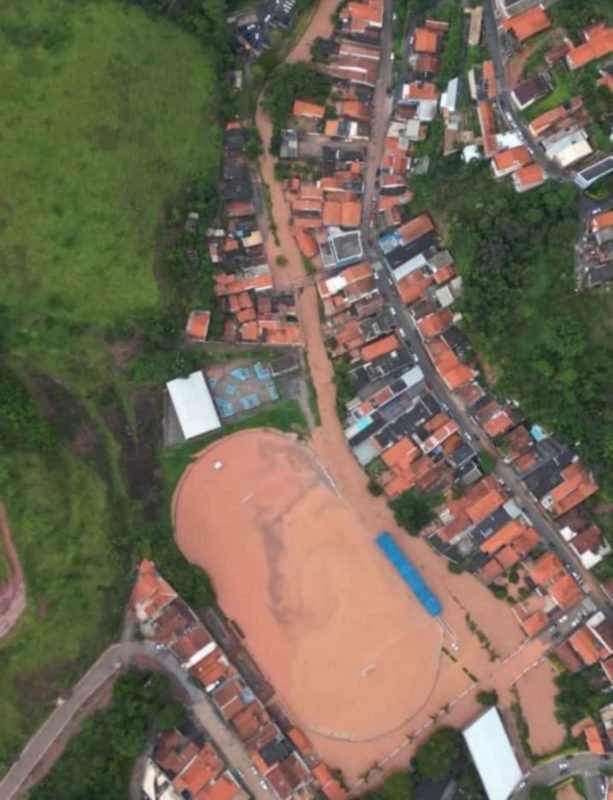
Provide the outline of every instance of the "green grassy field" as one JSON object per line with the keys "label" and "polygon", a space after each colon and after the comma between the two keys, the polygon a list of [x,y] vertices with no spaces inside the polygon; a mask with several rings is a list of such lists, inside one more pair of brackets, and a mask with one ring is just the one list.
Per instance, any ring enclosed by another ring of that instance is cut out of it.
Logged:
{"label": "green grassy field", "polygon": [[149,18],[136,9],[113,3],[74,3],[67,0],[31,0],[25,4],[14,1],[1,4],[0,31],[3,114],[0,121],[3,155],[2,255],[3,303],[75,323],[104,326],[150,308],[158,300],[153,271],[154,231],[162,199],[188,177],[215,169],[219,134],[207,111],[212,105],[215,77],[197,42],[166,22]]}
{"label": "green grassy field", "polygon": [[[4,114],[0,119],[2,199],[0,206],[0,272],[3,278],[0,360],[36,390],[41,407],[52,405],[57,441],[52,449],[7,445],[0,435],[0,489],[26,575],[29,605],[17,628],[0,646],[0,775],[49,711],[59,691],[68,687],[116,633],[133,565],[145,549],[143,519],[135,502],[129,497],[118,444],[107,426],[108,414],[125,419],[119,430],[134,421],[125,377],[116,368],[104,336],[110,328],[132,327],[157,309],[159,297],[154,271],[156,226],[164,200],[190,176],[214,176],[218,161],[217,80],[209,57],[197,40],[166,22],[119,3],[70,0],[5,0],[0,6],[0,76]],[[48,375],[59,394],[51,403],[39,375]]]}

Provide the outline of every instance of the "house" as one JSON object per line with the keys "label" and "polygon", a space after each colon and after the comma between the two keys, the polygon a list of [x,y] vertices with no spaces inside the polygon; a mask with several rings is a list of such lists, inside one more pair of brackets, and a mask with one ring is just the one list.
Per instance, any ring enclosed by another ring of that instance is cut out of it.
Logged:
{"label": "house", "polygon": [[541,98],[548,94],[551,90],[551,86],[545,75],[540,74],[519,82],[511,92],[511,96],[516,106],[521,110],[525,109]]}
{"label": "house", "polygon": [[594,61],[605,57],[613,52],[613,27],[608,27],[601,23],[587,28],[583,31],[584,43],[576,47],[571,48],[566,57],[566,61],[570,70],[576,70]]}
{"label": "house", "polygon": [[422,53],[436,55],[439,50],[439,35],[434,31],[427,28],[415,27],[413,49],[418,54]]}
{"label": "house", "polygon": [[294,101],[292,112],[293,116],[299,117],[302,116],[311,119],[322,120],[325,115],[325,107],[314,103],[298,99]]}
{"label": "house", "polygon": [[574,177],[575,183],[583,189],[587,188],[596,181],[604,177],[613,171],[613,155],[606,155],[601,158],[596,157],[575,173]]}
{"label": "house", "polygon": [[546,181],[547,176],[539,164],[531,163],[522,167],[513,173],[512,178],[515,189],[518,193],[522,193],[528,191],[541,185]]}
{"label": "house", "polygon": [[481,5],[474,8],[465,8],[464,11],[470,15],[470,21],[468,41],[468,45],[472,47],[480,44],[482,30],[483,14],[483,6]]}
{"label": "house", "polygon": [[491,163],[492,170],[495,178],[500,178],[512,173],[529,164],[532,160],[531,154],[525,146],[521,145],[501,152],[495,153]]}
{"label": "house", "polygon": [[551,26],[551,21],[543,6],[539,4],[517,15],[503,21],[503,27],[505,31],[512,33],[519,42],[522,43],[533,36],[547,29]]}
{"label": "house", "polygon": [[383,22],[383,4],[382,0],[369,0],[369,2],[357,2],[353,0],[339,11],[339,17],[352,33],[364,33],[370,29],[380,30]]}
{"label": "house", "polygon": [[186,335],[190,340],[203,342],[207,340],[211,317],[211,312],[203,310],[195,310],[190,313],[186,327]]}
{"label": "house", "polygon": [[424,122],[429,122],[433,120],[436,115],[440,94],[435,84],[428,82],[420,82],[414,81],[403,86],[400,103],[415,108],[415,118]]}
{"label": "house", "polygon": [[569,133],[547,145],[545,151],[547,157],[557,163],[560,167],[564,168],[574,164],[590,155],[593,151],[589,143],[586,132],[582,129]]}
{"label": "house", "polygon": [[561,516],[595,493],[598,487],[581,464],[577,461],[562,469],[561,474],[562,480],[548,493],[541,498],[541,505],[555,517]]}

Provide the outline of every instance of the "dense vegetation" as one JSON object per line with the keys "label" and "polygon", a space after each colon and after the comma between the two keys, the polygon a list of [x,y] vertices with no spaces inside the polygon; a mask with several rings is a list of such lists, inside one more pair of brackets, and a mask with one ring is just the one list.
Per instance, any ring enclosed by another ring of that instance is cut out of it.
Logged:
{"label": "dense vegetation", "polygon": [[374,789],[362,795],[363,800],[410,800],[413,795],[413,786],[411,776],[406,772],[397,772],[387,776],[381,785]]}
{"label": "dense vegetation", "polygon": [[429,497],[417,489],[410,489],[397,497],[390,503],[396,522],[410,534],[416,536],[436,519],[435,508],[438,503],[439,499]]}
{"label": "dense vegetation", "polygon": [[313,70],[309,64],[304,62],[279,65],[274,71],[268,83],[263,104],[272,121],[273,131],[270,148],[273,153],[278,154],[281,138],[281,131],[286,125],[296,98],[320,104],[324,104],[330,92],[331,82],[327,76]]}
{"label": "dense vegetation", "polygon": [[462,741],[460,732],[454,728],[446,727],[438,730],[418,748],[414,761],[418,774],[423,778],[434,780],[441,780],[451,776],[457,764],[462,747]]}
{"label": "dense vegetation", "polygon": [[564,672],[557,676],[555,680],[558,690],[555,702],[557,719],[568,728],[587,716],[599,720],[599,710],[611,700],[608,692],[609,684],[600,667],[596,666],[573,674]]}
{"label": "dense vegetation", "polygon": [[478,352],[501,369],[497,389],[503,396],[519,398],[526,413],[570,443],[578,442],[585,458],[596,472],[605,493],[613,490],[613,408],[608,400],[613,380],[612,302],[607,294],[574,293],[573,248],[578,225],[574,191],[570,186],[551,183],[527,194],[517,195],[508,181],[493,182],[485,165],[463,167],[458,158],[433,158],[429,174],[412,178],[411,187],[416,194],[413,210],[430,209],[437,217],[445,243],[451,248],[465,283],[461,307],[466,327]]}
{"label": "dense vegetation", "polygon": [[[179,317],[178,296],[184,276],[177,265],[175,282],[162,276],[161,293],[155,279],[156,228],[164,202],[195,175],[203,193],[216,176],[220,138],[217,116],[219,38],[211,32],[224,24],[223,2],[163,4],[163,11],[192,9],[197,40],[155,14],[148,16],[128,3],[33,0],[25,4],[7,0],[0,11],[0,57],[4,114],[0,123],[3,151],[2,181],[6,200],[0,213],[3,242],[0,263],[3,277],[2,336],[0,343],[0,496],[5,502],[27,580],[29,605],[15,633],[0,644],[0,772],[51,707],[54,696],[74,679],[115,633],[134,565],[154,540],[162,569],[167,558],[176,579],[184,580],[173,543],[156,540],[156,524],[145,524],[143,512],[149,501],[153,466],[145,478],[144,454],[155,450],[160,410],[155,408],[153,433],[135,411],[126,377],[118,368],[120,348],[139,349],[139,339],[131,334],[147,321],[147,345],[155,348],[155,330],[169,310]],[[135,452],[133,475],[120,456],[127,445]],[[192,567],[187,586],[198,583]]]}
{"label": "dense vegetation", "polygon": [[595,22],[606,21],[608,25],[613,25],[613,7],[609,0],[591,0],[587,2],[583,0],[559,0],[548,10],[555,24],[566,29],[576,43],[583,41],[581,34],[585,27]]}
{"label": "dense vegetation", "polygon": [[84,721],[79,732],[73,737],[52,770],[28,796],[32,800],[81,800],[86,797],[90,800],[125,797],[134,763],[155,730],[174,727],[180,723],[184,715],[183,707],[170,700],[167,679],[157,674],[129,672],[115,682],[110,707],[95,713]]}

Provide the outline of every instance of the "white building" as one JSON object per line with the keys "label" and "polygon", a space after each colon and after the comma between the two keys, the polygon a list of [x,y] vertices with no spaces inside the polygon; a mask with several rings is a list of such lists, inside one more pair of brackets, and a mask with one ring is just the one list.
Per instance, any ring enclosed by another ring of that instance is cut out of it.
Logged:
{"label": "white building", "polygon": [[177,378],[168,382],[166,386],[184,439],[188,440],[220,428],[221,424],[212,396],[201,371],[197,371],[184,378]]}
{"label": "white building", "polygon": [[507,800],[521,779],[522,772],[512,746],[497,709],[493,706],[482,714],[463,730],[463,735],[489,800]]}

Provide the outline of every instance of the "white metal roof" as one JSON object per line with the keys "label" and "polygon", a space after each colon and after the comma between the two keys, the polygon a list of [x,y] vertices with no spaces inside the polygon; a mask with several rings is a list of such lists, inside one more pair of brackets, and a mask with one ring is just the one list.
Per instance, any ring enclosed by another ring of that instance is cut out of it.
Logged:
{"label": "white metal roof", "polygon": [[169,381],[166,385],[182,431],[186,440],[217,429],[221,427],[219,417],[209,389],[201,371],[197,371],[184,378],[179,378]]}
{"label": "white metal roof", "polygon": [[463,730],[463,735],[489,799],[490,800],[506,800],[521,779],[522,772],[497,709],[493,706]]}

